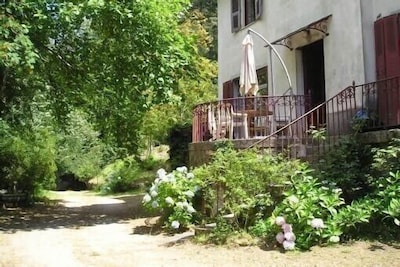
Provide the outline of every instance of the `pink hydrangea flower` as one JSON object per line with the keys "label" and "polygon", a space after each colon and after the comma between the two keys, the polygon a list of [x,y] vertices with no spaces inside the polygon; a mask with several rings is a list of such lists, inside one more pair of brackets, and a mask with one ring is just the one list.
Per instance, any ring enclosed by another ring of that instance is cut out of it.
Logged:
{"label": "pink hydrangea flower", "polygon": [[292,241],[293,243],[296,239],[296,237],[294,233],[292,232],[287,232],[285,233],[284,234],[284,238],[288,241]]}
{"label": "pink hydrangea flower", "polygon": [[284,242],[285,238],[283,233],[281,232],[280,232],[276,235],[276,239],[278,243],[282,244]]}
{"label": "pink hydrangea flower", "polygon": [[294,250],[295,248],[295,243],[294,241],[290,241],[286,240],[283,242],[283,246],[285,250]]}
{"label": "pink hydrangea flower", "polygon": [[284,223],[281,227],[284,233],[291,232],[292,232],[292,225],[290,224]]}

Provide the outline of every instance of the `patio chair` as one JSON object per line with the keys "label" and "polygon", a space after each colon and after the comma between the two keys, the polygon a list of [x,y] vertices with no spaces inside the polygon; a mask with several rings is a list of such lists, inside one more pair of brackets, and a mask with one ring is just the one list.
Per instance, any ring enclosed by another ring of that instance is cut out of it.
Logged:
{"label": "patio chair", "polygon": [[233,107],[230,103],[219,103],[215,108],[215,113],[214,111],[216,122],[216,139],[225,138],[228,133],[229,139],[234,139],[232,138],[238,139],[239,132],[235,132],[234,136],[234,128],[241,128],[242,132],[240,136],[248,140],[248,121],[246,113],[234,112]]}

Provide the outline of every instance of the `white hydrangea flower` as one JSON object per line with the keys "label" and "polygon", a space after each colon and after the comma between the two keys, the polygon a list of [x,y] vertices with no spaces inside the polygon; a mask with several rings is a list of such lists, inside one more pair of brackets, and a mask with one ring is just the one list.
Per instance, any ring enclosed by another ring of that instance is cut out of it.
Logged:
{"label": "white hydrangea flower", "polygon": [[158,208],[159,206],[158,202],[157,201],[153,201],[152,204],[153,209],[154,208]]}
{"label": "white hydrangea flower", "polygon": [[299,203],[299,199],[294,195],[292,195],[288,197],[288,201],[292,204],[296,204]]}
{"label": "white hydrangea flower", "polygon": [[184,208],[187,208],[189,205],[190,204],[186,201],[185,200],[182,204]]}
{"label": "white hydrangea flower", "polygon": [[332,236],[329,238],[329,242],[334,243],[338,243],[340,241],[340,237],[338,236]]}
{"label": "white hydrangea flower", "polygon": [[193,213],[197,211],[193,208],[194,207],[190,205],[187,207],[187,211],[190,213]]}
{"label": "white hydrangea flower", "polygon": [[180,223],[178,221],[174,220],[173,222],[172,220],[171,227],[174,229],[178,229],[180,225]]}
{"label": "white hydrangea flower", "polygon": [[194,174],[192,173],[187,173],[186,177],[189,179],[193,179],[194,178]]}
{"label": "white hydrangea flower", "polygon": [[152,186],[151,186],[149,191],[157,191],[158,190],[158,186],[156,184],[152,184]]}
{"label": "white hydrangea flower", "polygon": [[181,173],[187,173],[187,167],[185,166],[181,166],[183,167],[177,167],[176,170],[177,171]]}
{"label": "white hydrangea flower", "polygon": [[181,202],[176,202],[176,206],[179,208],[183,209],[183,203]]}
{"label": "white hydrangea flower", "polygon": [[151,196],[149,194],[145,194],[145,196],[143,198],[143,203],[147,203],[151,201]]}
{"label": "white hydrangea flower", "polygon": [[174,204],[174,200],[170,197],[166,197],[165,200],[166,203],[170,205],[173,205]]}
{"label": "white hydrangea flower", "polygon": [[166,169],[160,168],[157,172],[157,177],[161,179],[164,177],[166,177],[164,176],[168,173],[164,170]]}
{"label": "white hydrangea flower", "polygon": [[284,234],[281,232],[280,232],[276,235],[276,239],[279,244],[282,244],[285,239]]}
{"label": "white hydrangea flower", "polygon": [[184,192],[185,195],[190,198],[194,197],[194,193],[192,191],[188,190]]}
{"label": "white hydrangea flower", "polygon": [[316,229],[320,229],[325,227],[323,220],[319,218],[314,218],[311,222],[311,226]]}
{"label": "white hydrangea flower", "polygon": [[275,223],[279,226],[283,226],[281,225],[285,224],[285,220],[284,217],[280,216],[278,216],[277,218],[276,216]]}
{"label": "white hydrangea flower", "polygon": [[284,233],[284,235],[285,239],[289,241],[293,241],[293,243],[296,239],[296,237],[294,233],[292,232],[288,232]]}
{"label": "white hydrangea flower", "polygon": [[171,183],[175,183],[176,181],[176,179],[173,173],[170,173],[166,176],[166,180]]}
{"label": "white hydrangea flower", "polygon": [[283,246],[285,250],[294,250],[295,248],[295,243],[294,241],[290,241],[286,240],[284,241],[283,242]]}
{"label": "white hydrangea flower", "polygon": [[151,197],[153,197],[153,198],[157,196],[158,194],[156,190],[154,190],[150,192]]}

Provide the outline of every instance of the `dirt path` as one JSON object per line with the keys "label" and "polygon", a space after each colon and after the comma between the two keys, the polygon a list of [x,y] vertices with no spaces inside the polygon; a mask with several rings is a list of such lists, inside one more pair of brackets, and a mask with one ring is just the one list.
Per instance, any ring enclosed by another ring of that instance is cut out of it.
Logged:
{"label": "dirt path", "polygon": [[253,266],[400,266],[400,248],[377,243],[358,242],[348,246],[340,246],[325,248],[315,248],[308,252],[302,253],[298,252],[284,253],[277,251],[265,251],[257,247],[237,247],[231,248],[195,245],[189,242],[194,233],[188,232],[172,236],[160,233],[157,229],[149,227],[145,222],[147,215],[140,206],[141,196],[99,197],[87,192],[60,192],[55,195],[63,204],[49,207],[39,205],[30,210],[10,209],[0,211],[0,266],[9,267],[63,267],[98,266],[102,267],[129,266],[141,267],[162,266],[244,266],[248,267]]}

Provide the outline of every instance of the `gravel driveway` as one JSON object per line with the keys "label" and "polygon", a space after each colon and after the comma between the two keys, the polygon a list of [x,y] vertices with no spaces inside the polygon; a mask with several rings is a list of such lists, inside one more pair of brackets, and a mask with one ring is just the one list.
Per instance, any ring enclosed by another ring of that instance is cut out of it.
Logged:
{"label": "gravel driveway", "polygon": [[126,266],[142,267],[179,266],[191,267],[202,266],[297,266],[400,266],[400,246],[390,246],[375,242],[356,242],[350,245],[323,248],[316,247],[309,252],[298,252],[282,253],[278,251],[266,251],[256,247],[221,247],[196,245],[190,242],[193,232],[187,232],[172,236],[161,233],[158,229],[151,227],[153,219],[141,209],[141,196],[100,197],[86,191],[74,192],[55,192],[55,198],[59,204],[47,205],[37,205],[33,208],[24,210],[11,208],[0,210],[0,266],[9,267],[61,267],[98,266],[103,267]]}

